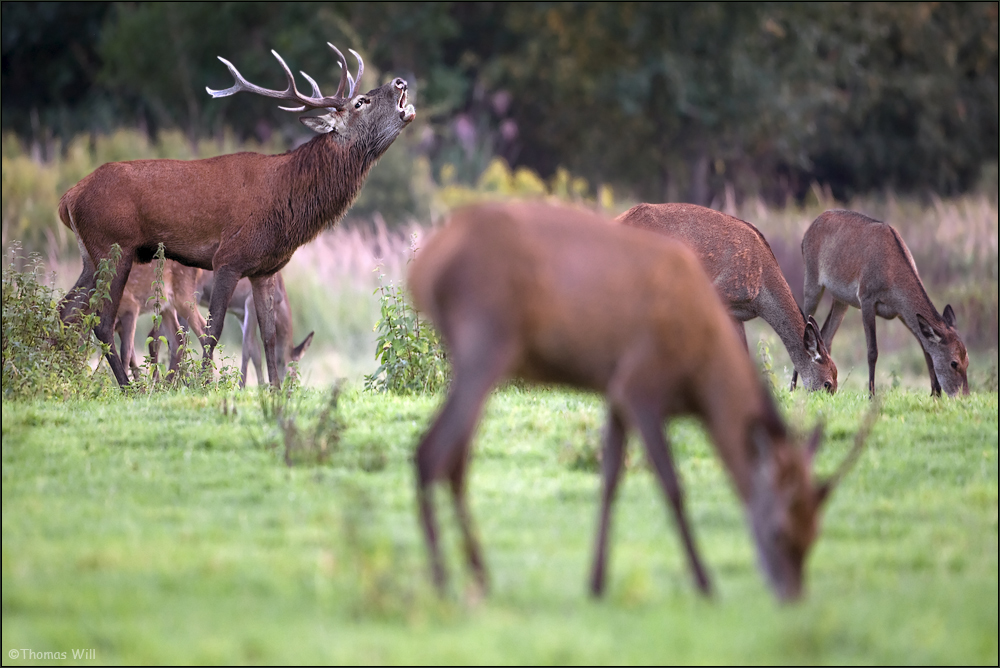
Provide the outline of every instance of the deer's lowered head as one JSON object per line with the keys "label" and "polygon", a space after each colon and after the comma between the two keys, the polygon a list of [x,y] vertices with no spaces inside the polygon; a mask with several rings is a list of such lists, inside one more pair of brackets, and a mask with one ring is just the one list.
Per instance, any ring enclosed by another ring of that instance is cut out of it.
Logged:
{"label": "deer's lowered head", "polygon": [[960,394],[969,395],[969,389],[967,372],[969,361],[967,350],[956,329],[956,318],[952,306],[948,304],[939,318],[935,312],[929,319],[917,312],[916,317],[920,338],[926,353],[930,357],[934,372],[942,390],[950,396]]}

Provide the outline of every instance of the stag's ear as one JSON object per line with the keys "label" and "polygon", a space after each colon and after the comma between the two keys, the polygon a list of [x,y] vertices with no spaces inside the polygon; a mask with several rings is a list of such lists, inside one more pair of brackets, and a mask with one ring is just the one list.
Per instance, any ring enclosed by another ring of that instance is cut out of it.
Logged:
{"label": "stag's ear", "polygon": [[918,325],[922,336],[932,343],[938,344],[942,342],[944,337],[936,328],[921,315],[917,314]]}
{"label": "stag's ear", "polygon": [[956,325],[956,320],[954,311],[949,303],[943,311],[942,316],[946,324],[950,327],[954,328]]}
{"label": "stag's ear", "polygon": [[312,117],[299,117],[301,123],[315,132],[321,134],[333,132],[343,125],[343,123],[338,114],[324,114],[324,115]]}

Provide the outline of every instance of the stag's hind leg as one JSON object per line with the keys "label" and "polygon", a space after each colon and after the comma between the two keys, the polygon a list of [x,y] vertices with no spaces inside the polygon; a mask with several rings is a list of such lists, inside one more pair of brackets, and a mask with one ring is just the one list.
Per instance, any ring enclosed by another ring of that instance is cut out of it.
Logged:
{"label": "stag's hind leg", "polygon": [[590,588],[593,596],[600,597],[604,592],[607,556],[607,543],[610,521],[610,509],[614,499],[625,455],[625,423],[614,408],[609,407],[605,435],[602,466],[602,496],[599,514],[599,526],[596,541],[594,561],[592,567]]}
{"label": "stag's hind leg", "polygon": [[119,306],[132,265],[135,249],[123,248],[121,257],[116,268],[116,273],[110,285],[110,299],[102,301],[99,312],[100,321],[94,331],[99,341],[108,345],[107,361],[121,388],[130,384],[121,360],[116,350],[114,339],[114,327]]}

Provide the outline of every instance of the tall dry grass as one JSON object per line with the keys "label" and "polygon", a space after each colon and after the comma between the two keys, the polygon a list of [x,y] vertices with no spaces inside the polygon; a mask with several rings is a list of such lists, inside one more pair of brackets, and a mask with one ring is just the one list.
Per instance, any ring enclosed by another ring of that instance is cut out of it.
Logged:
{"label": "tall dry grass", "polygon": [[[512,170],[500,160],[494,160],[473,186],[459,186],[442,174],[443,186],[427,178],[433,218],[389,228],[376,210],[367,223],[358,219],[327,231],[297,252],[285,271],[297,340],[310,331],[316,332],[313,346],[300,364],[306,381],[323,384],[339,376],[357,378],[376,369],[374,325],[380,313],[375,293],[380,281],[404,281],[406,264],[432,228],[454,206],[480,200],[546,197],[593,207],[614,216],[636,202],[617,200],[606,186],[593,193],[587,183],[561,170],[548,182],[526,169]],[[909,246],[929,294],[940,310],[948,302],[956,309],[960,332],[982,361],[973,360],[976,367],[993,369],[984,382],[996,384],[998,209],[995,196],[971,195],[945,200],[932,196],[923,201],[890,193],[839,203],[817,186],[804,203],[777,207],[753,198],[738,203],[731,189],[712,206],[755,224],[769,241],[797,299],[801,300],[803,273],[800,245],[803,232],[820,213],[831,208],[850,208],[894,225]],[[162,132],[154,143],[141,132],[122,130],[107,136],[81,136],[52,152],[53,158],[44,162],[14,136],[2,137],[2,237],[4,249],[15,238],[28,250],[42,253],[58,287],[68,288],[79,274],[80,263],[75,241],[55,213],[60,195],[103,162],[143,158],[195,158],[243,150],[282,151],[285,146],[238,144],[230,134],[192,146],[181,132]],[[900,376],[917,387],[926,373],[919,347],[902,324],[879,321],[880,373],[893,365],[881,360],[897,355]],[[859,315],[850,312],[836,339],[834,356],[843,379],[865,364]],[[753,343],[761,339],[771,348],[778,371],[791,366],[777,338],[766,325],[754,322],[747,329]],[[231,352],[239,347],[239,326],[229,323],[222,339]],[[365,193],[368,203],[380,201],[379,178],[367,183]],[[817,317],[822,322],[829,308],[824,302]]]}

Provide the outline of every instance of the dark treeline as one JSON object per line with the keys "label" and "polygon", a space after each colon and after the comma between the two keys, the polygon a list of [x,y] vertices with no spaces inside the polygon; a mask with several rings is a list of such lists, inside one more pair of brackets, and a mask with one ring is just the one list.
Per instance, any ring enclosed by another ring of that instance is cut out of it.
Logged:
{"label": "dark treeline", "polygon": [[548,176],[560,165],[591,181],[620,187],[642,199],[708,202],[730,184],[739,195],[758,193],[773,201],[803,196],[813,182],[828,185],[839,199],[878,189],[955,194],[975,186],[983,165],[998,160],[998,12],[996,3],[849,4],[589,3],[32,3],[2,3],[2,127],[36,143],[124,126],[145,128],[153,137],[163,128],[181,128],[192,141],[231,128],[242,137],[264,140],[279,131],[290,139],[302,135],[294,116],[277,110],[272,101],[246,96],[211,101],[203,89],[229,87],[231,78],[216,56],[226,56],[254,83],[283,88],[283,77],[269,50],[274,47],[295,71],[302,69],[330,88],[340,75],[326,41],[361,52],[366,60],[366,86],[390,75],[407,77],[415,87],[419,122],[409,148],[427,155],[436,168],[450,161],[460,179],[472,182],[490,157],[498,155]]}

